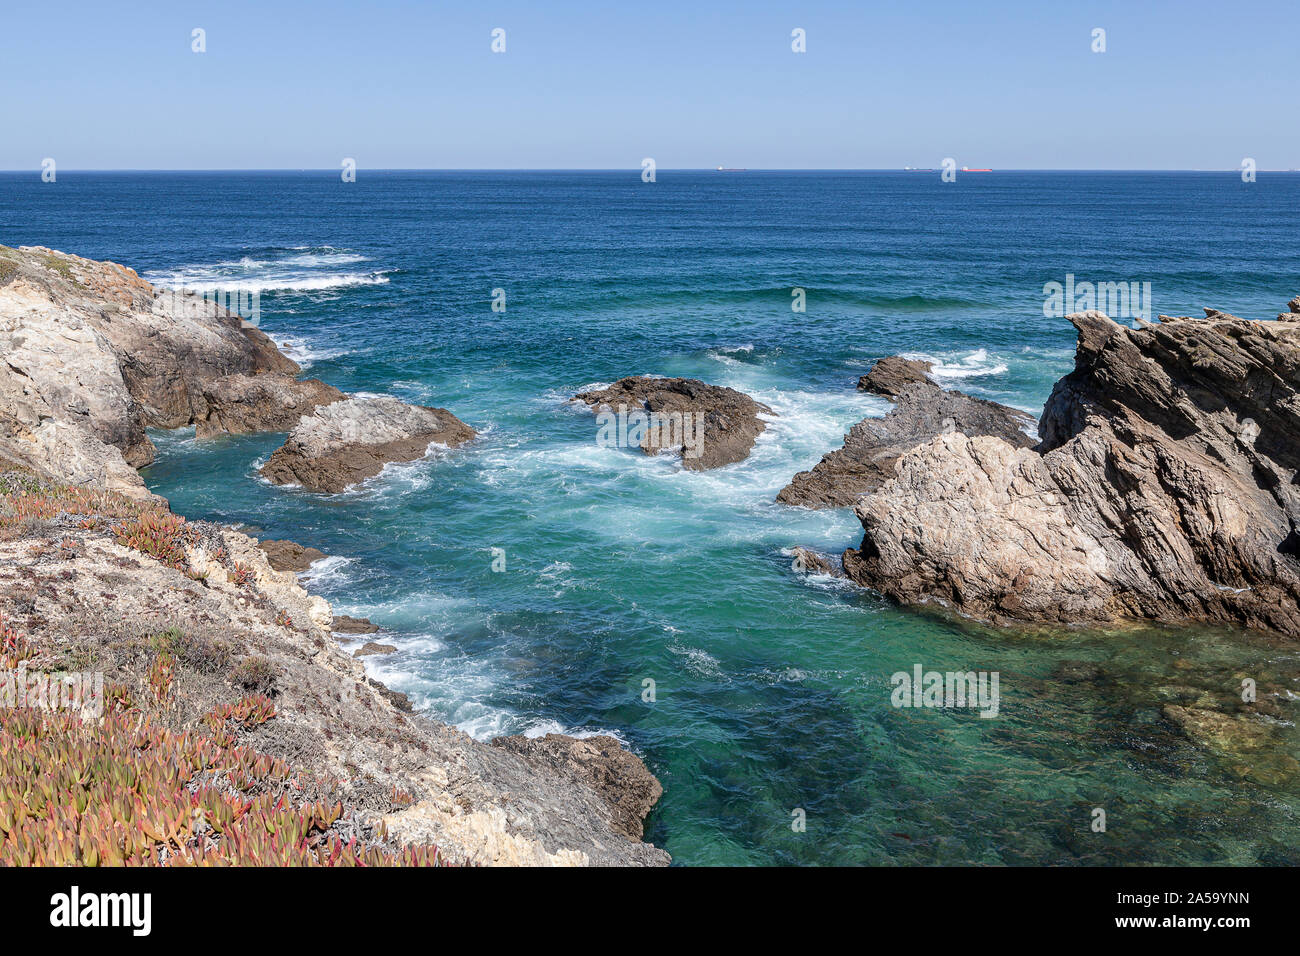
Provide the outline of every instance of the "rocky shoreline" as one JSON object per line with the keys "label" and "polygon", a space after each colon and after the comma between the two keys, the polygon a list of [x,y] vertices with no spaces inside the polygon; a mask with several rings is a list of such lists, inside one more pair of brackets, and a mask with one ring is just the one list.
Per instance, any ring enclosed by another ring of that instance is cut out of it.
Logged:
{"label": "rocky shoreline", "polygon": [[[471,442],[476,430],[447,410],[346,394],[301,372],[262,332],[200,298],[157,290],[129,269],[43,249],[0,248],[0,581],[0,623],[33,642],[35,659],[93,664],[145,697],[161,659],[175,662],[174,696],[161,716],[183,730],[243,692],[273,697],[276,718],[245,729],[243,738],[266,754],[330,775],[349,809],[350,832],[385,845],[437,846],[446,860],[493,864],[667,864],[667,854],[642,842],[643,820],[663,791],[643,762],[609,737],[510,737],[484,743],[412,713],[410,700],[369,677],[360,658],[392,650],[372,622],[336,615],[296,579],[322,552],[174,516],[135,471],[154,459],[146,428],[194,426],[198,436],[263,431],[288,433],[261,471],[272,483],[336,494],[398,463]],[[780,490],[779,503],[815,509],[853,507],[864,536],[837,559],[800,547],[789,551],[795,571],[844,577],[905,606],[937,608],[996,626],[1114,626],[1147,622],[1218,624],[1300,637],[1300,297],[1274,320],[1247,320],[1208,308],[1205,318],[1169,317],[1127,329],[1097,311],[1068,316],[1079,333],[1075,369],[1057,383],[1038,423],[1021,411],[938,386],[925,362],[884,358],[857,385],[892,402],[889,413],[854,424],[842,444]],[[742,463],[776,412],[741,392],[693,380],[635,376],[574,397],[599,414],[626,410],[647,415],[653,429],[634,433],[642,452],[678,451],[688,471]],[[1236,727],[1172,703],[1166,717],[1193,737],[1231,736]]]}
{"label": "rocky shoreline", "polygon": [[201,725],[205,712],[265,698],[275,718],[245,725],[238,741],[290,766],[332,780],[326,795],[345,804],[346,836],[379,846],[435,846],[442,861],[497,865],[667,865],[668,854],[641,841],[641,822],[662,789],[642,762],[611,739],[482,742],[411,712],[410,702],[373,679],[331,633],[370,634],[379,629],[365,620],[335,617],[327,602],[304,591],[294,573],[320,553],[289,542],[260,542],[234,529],[180,518],[146,488],[136,469],[154,460],[145,428],[194,425],[199,435],[246,431],[290,431],[289,441],[268,461],[269,477],[333,492],[379,472],[386,462],[419,459],[434,442],[451,448],[473,438],[474,430],[449,413],[385,399],[353,399],[319,381],[298,381],[299,369],[261,331],[200,297],[157,290],[128,268],[40,248],[0,248],[0,539],[0,624],[38,663],[99,669],[137,707],[177,732]]}

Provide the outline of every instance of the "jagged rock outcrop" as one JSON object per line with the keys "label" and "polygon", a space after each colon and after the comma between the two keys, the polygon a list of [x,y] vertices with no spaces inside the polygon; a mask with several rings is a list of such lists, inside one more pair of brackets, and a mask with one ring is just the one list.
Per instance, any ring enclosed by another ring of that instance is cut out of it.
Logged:
{"label": "jagged rock outcrop", "polygon": [[203,397],[206,407],[203,416],[196,419],[196,435],[201,438],[223,433],[290,431],[303,416],[313,413],[317,407],[347,398],[343,392],[317,379],[299,380],[284,373],[267,373],[258,375],[239,374],[226,376],[207,383],[203,388]]}
{"label": "jagged rock outcrop", "polygon": [[866,418],[852,427],[841,449],[827,453],[812,470],[798,473],[777,496],[778,502],[812,508],[850,507],[863,495],[874,491],[893,476],[898,458],[939,435],[951,431],[969,436],[994,435],[1017,447],[1029,447],[1035,443],[1026,431],[1034,428],[1033,418],[1023,412],[952,390],[944,390],[924,376],[930,365],[892,356],[881,360],[859,383],[859,387],[895,399],[894,407],[882,418]]}
{"label": "jagged rock outcrop", "polygon": [[[775,414],[769,407],[734,389],[712,385],[694,379],[636,376],[621,379],[607,388],[578,394],[573,399],[585,403],[598,413],[626,411],[629,416],[628,441],[638,445],[647,455],[667,450],[680,454],[683,468],[690,470],[706,470],[742,461],[748,456],[757,438],[767,427],[759,416]],[[646,419],[649,426],[638,430],[633,415]],[[614,427],[610,427],[611,434],[600,438],[613,442],[618,436]]]}
{"label": "jagged rock outcrop", "polygon": [[34,428],[17,417],[0,412],[0,466],[27,469],[46,480],[80,487],[114,491],[134,499],[146,500],[156,498],[146,488],[138,472],[128,464],[118,448],[100,441],[88,429],[68,422],[47,418]]}
{"label": "jagged rock outcrop", "polygon": [[150,463],[155,453],[145,427],[177,427],[207,418],[206,385],[227,375],[294,374],[299,370],[265,335],[228,311],[197,296],[157,290],[130,269],[110,262],[97,262],[39,247],[0,250],[0,425],[4,457],[54,479],[75,480],[97,487],[142,494],[143,484],[130,470]]}
{"label": "jagged rock outcrop", "polygon": [[640,840],[643,835],[643,819],[662,795],[662,786],[640,759],[623,748],[617,739],[606,735],[578,738],[557,734],[548,734],[539,738],[517,735],[493,739],[494,746],[521,756],[532,765],[546,770],[548,776],[568,777],[589,787],[600,796],[610,811],[610,824],[613,829],[632,840]]}
{"label": "jagged rock outcrop", "polygon": [[884,357],[876,362],[868,373],[860,377],[857,386],[858,390],[866,391],[886,397],[895,397],[908,385],[929,383],[928,373],[932,370],[932,363],[926,361],[910,360],[896,355]]}
{"label": "jagged rock outcrop", "polygon": [[283,444],[260,470],[274,484],[295,484],[317,491],[337,493],[360,481],[380,473],[386,463],[412,461],[423,457],[432,443],[454,448],[474,438],[476,431],[445,409],[409,405],[391,397],[353,398],[318,407],[312,415],[302,418]]}
{"label": "jagged rock outcrop", "polygon": [[1300,636],[1300,495],[1300,325],[1239,319],[1214,310],[1204,319],[1168,319],[1133,331],[1094,311],[1069,316],[1079,333],[1075,370],[1056,385],[1039,425],[1043,441],[1036,449],[1019,448],[1000,438],[942,434],[900,458],[894,477],[856,505],[865,533],[860,548],[844,553],[845,571],[855,580],[910,605],[939,600],[968,615],[996,621],[1111,622],[1135,619],[1222,622]]}

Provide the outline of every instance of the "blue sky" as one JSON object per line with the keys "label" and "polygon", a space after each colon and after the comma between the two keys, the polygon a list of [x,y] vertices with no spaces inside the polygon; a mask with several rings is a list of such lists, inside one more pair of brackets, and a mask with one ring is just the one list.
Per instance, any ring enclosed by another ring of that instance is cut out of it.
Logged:
{"label": "blue sky", "polygon": [[[345,156],[362,168],[637,168],[647,155],[662,168],[885,168],[937,165],[951,155],[960,166],[1008,168],[1237,168],[1248,155],[1263,169],[1300,167],[1300,77],[1295,54],[1300,2],[945,2],[578,2],[476,3],[354,2],[133,2],[127,10],[102,3],[7,3],[0,35],[0,59],[8,91],[0,148],[0,169],[37,169],[48,156],[62,169],[337,168]],[[207,53],[191,53],[191,30],[206,30]],[[491,30],[506,29],[506,53],[491,53]],[[807,53],[790,51],[793,28],[806,30]],[[1107,52],[1091,52],[1093,28],[1106,29]]]}

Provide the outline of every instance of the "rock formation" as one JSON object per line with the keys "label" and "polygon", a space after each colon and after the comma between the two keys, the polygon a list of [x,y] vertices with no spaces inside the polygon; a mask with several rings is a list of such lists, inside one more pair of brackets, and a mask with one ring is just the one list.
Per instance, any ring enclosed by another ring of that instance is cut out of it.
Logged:
{"label": "rock formation", "polygon": [[256,375],[235,374],[223,377],[206,384],[203,389],[203,398],[206,406],[203,416],[196,419],[196,435],[201,438],[221,433],[288,431],[295,427],[302,416],[311,414],[319,406],[342,400],[346,397],[341,391],[316,379],[299,380],[281,372]]}
{"label": "rock formation", "polygon": [[[290,442],[303,459],[296,467],[342,473],[378,471],[385,456],[404,461],[423,454],[431,441],[460,444],[474,432],[444,410],[413,408],[391,399],[343,401],[328,385],[291,379],[298,370],[260,331],[197,297],[157,291],[128,268],[40,249],[0,250],[0,472],[0,514],[0,622],[21,634],[45,660],[91,659],[112,683],[143,688],[161,640],[174,641],[176,679],[164,718],[189,721],[169,729],[187,733],[214,704],[228,704],[247,690],[273,688],[277,716],[249,733],[258,751],[343,781],[339,794],[370,841],[384,822],[393,841],[435,842],[446,859],[483,864],[572,865],[667,865],[667,854],[632,837],[631,806],[649,808],[645,793],[659,786],[636,756],[583,742],[571,765],[608,761],[619,772],[563,772],[412,713],[410,700],[373,679],[331,636],[331,631],[364,634],[379,630],[368,621],[333,615],[329,602],[305,592],[292,572],[317,553],[286,542],[264,542],[207,522],[176,523],[134,470],[154,457],[144,428],[195,424],[199,432],[289,427],[305,409],[314,413]],[[165,560],[134,549],[115,525],[143,509],[158,523],[142,533]],[[624,798],[610,790],[619,773],[629,788]],[[90,514],[86,508],[111,505],[112,513]],[[34,497],[53,515],[30,509]]]}
{"label": "rock formation", "polygon": [[800,546],[792,549],[791,554],[792,559],[791,566],[793,571],[806,574],[839,575],[839,572],[829,557],[807,548]]}
{"label": "rock formation", "polygon": [[[190,540],[183,568],[172,567],[116,541],[111,518],[101,518],[86,529],[84,513],[31,522],[0,536],[0,621],[26,636],[45,660],[92,659],[109,684],[142,687],[160,635],[168,642],[175,669],[171,708],[153,719],[188,714],[188,732],[213,705],[237,700],[250,679],[273,693],[277,716],[250,734],[247,743],[258,751],[341,781],[342,789],[328,798],[343,800],[366,828],[384,821],[399,842],[434,842],[448,860],[489,865],[665,865],[669,856],[632,835],[659,786],[635,755],[573,739],[574,758],[551,766],[508,745],[495,747],[410,712],[410,703],[366,674],[365,666],[331,640],[329,603],[304,591],[293,573],[274,570],[253,538],[205,521],[184,524]],[[0,474],[0,516],[10,507],[9,489],[30,487],[27,477]],[[410,794],[402,808],[394,808],[394,792]],[[603,760],[610,769],[582,771],[585,762],[598,767]]]}
{"label": "rock formation", "polygon": [[275,570],[282,571],[303,572],[308,570],[315,561],[323,559],[327,556],[317,549],[304,546],[288,540],[264,540],[259,543],[259,547],[266,555],[268,561]]}
{"label": "rock formation", "polygon": [[575,395],[574,400],[584,402],[596,411],[640,413],[649,418],[651,427],[645,429],[639,444],[645,454],[656,454],[665,449],[679,453],[686,470],[706,470],[741,461],[748,456],[757,438],[767,428],[759,414],[775,415],[771,409],[736,390],[691,379],[638,376],[623,378],[607,388]]}
{"label": "rock formation", "polygon": [[364,645],[353,652],[353,657],[359,657],[377,655],[384,655],[396,653],[397,649],[395,646],[371,641],[367,641]]}
{"label": "rock formation", "polygon": [[332,632],[338,634],[367,634],[376,633],[381,629],[368,619],[335,614],[331,627]]}
{"label": "rock formation", "polygon": [[929,383],[928,373],[932,370],[932,363],[926,361],[910,360],[896,355],[885,357],[876,362],[868,373],[860,377],[857,385],[857,389],[892,398],[896,397],[905,386]]}
{"label": "rock formation", "polygon": [[880,360],[860,381],[858,388],[893,398],[896,405],[882,418],[866,418],[852,427],[841,449],[827,453],[812,470],[798,473],[776,498],[782,503],[813,508],[850,507],[863,495],[874,491],[892,477],[899,458],[938,435],[951,431],[969,436],[993,435],[1019,448],[1035,444],[1025,430],[1034,428],[1033,419],[1027,414],[987,400],[940,388],[924,376],[930,364],[891,356]]}
{"label": "rock formation", "polygon": [[521,756],[531,764],[547,771],[548,776],[563,775],[589,786],[602,798],[610,810],[612,828],[632,840],[640,840],[643,835],[643,819],[662,794],[662,787],[640,759],[625,750],[615,738],[605,735],[577,738],[556,734],[548,734],[538,739],[520,735],[496,738],[493,745]]}
{"label": "rock formation", "polygon": [[297,484],[313,490],[336,493],[364,479],[378,475],[386,463],[412,461],[423,457],[432,443],[454,448],[473,438],[476,432],[445,409],[409,405],[389,396],[353,398],[321,406],[310,416],[303,418],[260,471],[274,484]]}
{"label": "rock formation", "polygon": [[1075,370],[1056,385],[1040,420],[1041,445],[1029,450],[999,437],[941,434],[898,459],[893,477],[857,504],[864,530],[862,545],[844,554],[844,569],[853,579],[907,604],[942,602],[967,615],[994,621],[1096,623],[1140,619],[1219,622],[1300,635],[1300,496],[1300,325],[1240,319],[1212,309],[1203,320],[1169,318],[1133,331],[1094,311],[1071,316],[1079,334]]}
{"label": "rock formation", "polygon": [[6,360],[0,368],[0,429],[4,458],[52,478],[144,496],[143,484],[132,470],[152,462],[155,449],[145,433],[147,427],[174,428],[208,419],[207,387],[220,378],[274,373],[287,378],[299,370],[264,334],[228,311],[200,297],[155,289],[132,270],[110,262],[97,262],[39,247],[16,249],[0,246],[0,349]]}

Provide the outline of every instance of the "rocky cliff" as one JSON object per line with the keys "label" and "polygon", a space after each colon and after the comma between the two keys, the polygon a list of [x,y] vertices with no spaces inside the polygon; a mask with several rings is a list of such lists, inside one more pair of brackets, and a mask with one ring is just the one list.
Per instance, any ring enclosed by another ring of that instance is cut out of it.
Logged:
{"label": "rocky cliff", "polygon": [[1027,449],[998,437],[946,433],[930,439],[897,459],[894,475],[855,506],[865,532],[860,548],[844,553],[844,571],[855,580],[909,605],[936,602],[985,620],[1066,623],[1135,620],[1222,622],[1300,636],[1300,496],[1300,324],[1290,321],[1250,321],[1209,309],[1204,319],[1162,317],[1162,323],[1126,329],[1096,311],[1069,316],[1079,333],[1075,370],[1056,385],[1040,422],[1041,445]]}
{"label": "rocky cliff", "polygon": [[444,860],[491,864],[667,864],[667,854],[640,841],[641,820],[661,790],[643,762],[606,737],[583,743],[563,736],[536,744],[512,739],[495,747],[412,713],[409,700],[368,677],[363,664],[340,646],[331,631],[375,632],[369,621],[336,621],[327,602],[305,592],[292,572],[275,569],[267,556],[290,568],[308,551],[281,541],[266,547],[233,529],[181,519],[147,491],[135,469],[154,457],[144,428],[195,424],[201,432],[292,429],[304,414],[356,426],[323,436],[308,428],[301,443],[326,459],[356,442],[366,445],[367,470],[387,460],[366,431],[378,418],[328,413],[358,402],[385,422],[411,427],[380,442],[423,448],[439,437],[463,440],[474,432],[441,409],[420,409],[391,400],[352,400],[322,383],[296,381],[296,367],[257,329],[195,297],[156,290],[129,269],[42,249],[0,249],[0,568],[0,626],[6,650],[20,642],[34,667],[89,667],[104,672],[131,706],[171,731],[202,733],[214,708],[235,706],[246,691],[269,695],[275,717],[240,731],[238,740],[312,778],[324,773],[333,783],[320,795],[347,803],[346,838],[437,846]]}
{"label": "rocky cliff", "polygon": [[0,454],[53,479],[140,495],[144,486],[133,470],[153,461],[154,447],[144,432],[147,427],[178,427],[206,419],[209,408],[204,389],[226,375],[295,374],[299,370],[263,333],[201,297],[157,290],[128,268],[109,262],[96,262],[39,247],[16,249],[0,246],[0,349],[6,364],[0,371]]}

